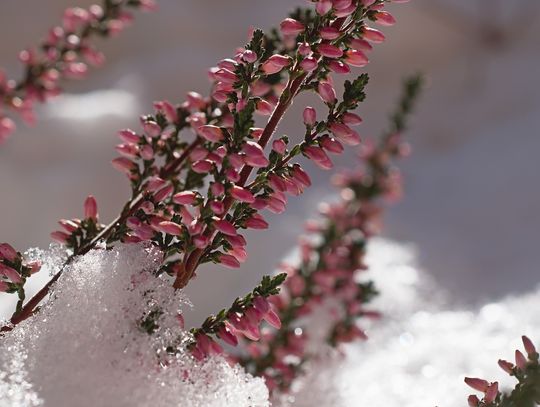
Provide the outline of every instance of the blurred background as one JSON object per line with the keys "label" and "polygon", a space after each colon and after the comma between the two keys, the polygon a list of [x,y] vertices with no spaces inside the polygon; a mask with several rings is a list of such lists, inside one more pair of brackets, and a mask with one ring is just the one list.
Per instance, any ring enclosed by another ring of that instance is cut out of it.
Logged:
{"label": "blurred background", "polygon": [[[408,4],[389,7],[399,24],[385,30],[387,41],[373,50],[367,70],[372,77],[366,103],[359,109],[366,123],[359,129],[364,136],[375,136],[387,127],[387,118],[399,94],[402,77],[421,70],[429,80],[407,136],[413,147],[413,156],[401,163],[405,181],[405,199],[387,212],[384,236],[417,246],[420,266],[448,291],[451,303],[472,305],[496,299],[509,293],[527,292],[538,284],[539,224],[540,193],[538,187],[540,136],[540,85],[536,76],[539,71],[540,3],[536,0],[413,0]],[[280,22],[293,7],[306,3],[301,0],[229,0],[160,0],[159,12],[136,16],[136,23],[119,36],[99,45],[108,58],[105,67],[92,69],[87,80],[65,84],[68,93],[38,109],[39,123],[34,129],[20,125],[16,135],[0,148],[0,241],[8,241],[20,250],[32,247],[46,248],[58,219],[81,216],[83,199],[90,193],[97,197],[102,221],[106,223],[116,215],[129,194],[126,179],[109,165],[117,139],[115,134],[118,129],[138,126],[138,115],[151,111],[153,100],[181,101],[191,89],[206,95],[208,88],[206,69],[246,42],[250,25],[266,29]],[[195,319],[215,311],[255,285],[263,274],[270,273],[296,242],[304,220],[316,214],[318,202],[333,195],[329,173],[310,167],[315,185],[301,197],[291,199],[286,213],[272,219],[270,230],[249,234],[250,257],[240,271],[204,266],[187,291],[196,306]],[[11,77],[20,78],[21,68],[17,60],[18,50],[37,43],[48,28],[59,21],[65,7],[92,3],[79,0],[1,0],[0,5],[0,64]],[[295,139],[301,137],[301,111],[313,98],[298,99],[279,129]],[[335,159],[336,168],[354,167],[356,159],[352,154]],[[0,314],[9,315],[8,302],[0,296]],[[35,287],[48,276],[36,277]]]}

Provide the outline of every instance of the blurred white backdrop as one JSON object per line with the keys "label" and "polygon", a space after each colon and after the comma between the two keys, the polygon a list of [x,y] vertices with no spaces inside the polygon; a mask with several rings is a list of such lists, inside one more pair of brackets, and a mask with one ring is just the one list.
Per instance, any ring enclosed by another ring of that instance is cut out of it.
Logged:
{"label": "blurred white backdrop", "polygon": [[[386,124],[387,113],[393,108],[403,76],[419,71],[426,73],[430,85],[423,95],[408,136],[414,148],[414,155],[403,163],[406,198],[388,212],[385,236],[418,246],[420,266],[447,290],[456,306],[492,300],[509,293],[529,291],[539,282],[537,265],[540,195],[538,188],[540,137],[540,85],[536,79],[539,66],[540,4],[535,0],[517,0],[510,2],[491,0],[413,0],[409,4],[391,6],[399,24],[386,30],[388,40],[371,54],[368,101],[359,109],[366,122],[360,133],[374,137]],[[20,249],[36,246],[46,247],[58,218],[80,216],[84,197],[90,193],[97,197],[103,222],[113,219],[129,193],[124,177],[111,168],[117,129],[138,126],[138,115],[150,111],[154,99],[182,100],[189,89],[207,93],[206,69],[245,42],[250,25],[265,29],[277,24],[294,6],[305,4],[300,0],[234,0],[222,3],[211,0],[161,0],[159,12],[137,16],[135,24],[116,38],[101,44],[107,56],[106,66],[91,72],[87,80],[65,84],[69,93],[38,110],[40,121],[35,129],[21,126],[13,138],[0,148],[0,241],[8,241]],[[303,197],[291,199],[288,212],[273,220],[269,231],[250,233],[249,244],[250,257],[240,271],[204,266],[187,292],[196,305],[196,319],[220,308],[256,284],[262,274],[269,273],[295,243],[305,217],[316,214],[317,202],[333,193],[328,181],[330,174],[312,167],[314,185]],[[62,0],[3,0],[0,4],[0,64],[13,76],[20,74],[16,52],[33,44],[59,19],[65,6],[88,5],[90,1]],[[299,117],[309,98],[298,100],[279,130],[293,138],[302,136]],[[351,154],[335,160],[337,168],[354,166],[355,158]],[[0,297],[0,308],[7,303]]]}

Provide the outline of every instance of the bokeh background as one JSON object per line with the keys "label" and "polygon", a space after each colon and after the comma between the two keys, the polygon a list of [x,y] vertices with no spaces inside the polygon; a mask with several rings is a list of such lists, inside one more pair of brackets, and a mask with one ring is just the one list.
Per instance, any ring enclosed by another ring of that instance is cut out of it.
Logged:
{"label": "bokeh background", "polygon": [[[540,136],[540,92],[539,73],[540,3],[536,0],[413,0],[409,4],[390,6],[399,23],[385,30],[387,42],[374,49],[367,71],[372,75],[367,102],[359,109],[365,120],[361,134],[376,137],[387,125],[387,118],[399,94],[402,77],[420,71],[429,79],[407,136],[413,145],[414,155],[402,163],[406,194],[403,201],[388,211],[384,235],[417,246],[420,265],[448,294],[449,302],[457,307],[495,300],[509,293],[527,292],[538,284],[539,224],[540,193],[538,187]],[[181,101],[190,89],[205,94],[209,88],[205,70],[246,42],[250,25],[266,29],[280,22],[294,6],[305,4],[303,0],[160,0],[159,12],[137,16],[135,24],[119,36],[100,45],[108,57],[105,67],[93,70],[85,81],[66,83],[68,93],[37,110],[40,120],[36,128],[21,127],[0,150],[0,241],[8,241],[18,248],[47,247],[57,219],[81,216],[83,198],[90,193],[97,197],[103,223],[113,218],[128,196],[127,181],[108,164],[114,156],[117,129],[138,126],[138,115],[150,112],[153,100]],[[333,194],[329,173],[310,167],[315,184],[302,197],[290,200],[288,212],[272,219],[270,230],[249,234],[250,257],[240,271],[205,266],[188,290],[195,307],[194,320],[220,308],[256,284],[261,275],[270,273],[295,244],[305,219],[316,215],[317,203]],[[33,44],[59,19],[65,7],[75,5],[89,5],[91,1],[63,0],[1,0],[0,5],[0,65],[13,77],[20,77],[17,51]],[[293,138],[302,137],[300,115],[309,98],[298,100],[279,129]],[[356,159],[352,154],[335,159],[336,168],[353,167]],[[0,313],[7,316],[10,304],[1,296]],[[36,277],[35,288],[47,276]]]}

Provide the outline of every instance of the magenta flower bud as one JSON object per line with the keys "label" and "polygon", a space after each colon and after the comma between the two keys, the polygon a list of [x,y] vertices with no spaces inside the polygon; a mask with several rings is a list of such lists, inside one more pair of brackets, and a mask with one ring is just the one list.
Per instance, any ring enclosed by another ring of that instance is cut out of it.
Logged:
{"label": "magenta flower bud", "polygon": [[234,225],[228,221],[223,219],[219,219],[214,222],[214,225],[217,230],[226,235],[230,236],[234,236],[238,233]]}
{"label": "magenta flower bud", "polygon": [[316,12],[320,15],[326,15],[332,8],[332,2],[329,0],[318,0],[316,6]]}
{"label": "magenta flower bud", "polygon": [[159,125],[156,122],[152,121],[144,121],[142,124],[144,130],[146,134],[153,138],[158,137],[161,133],[161,129]]}
{"label": "magenta flower bud", "polygon": [[292,35],[296,36],[303,32],[305,29],[304,25],[300,22],[294,19],[290,18],[287,18],[280,23],[280,28],[281,32],[285,35]]}
{"label": "magenta flower bud", "polygon": [[480,404],[480,399],[475,395],[470,395],[468,398],[468,403],[469,407],[478,407]]}
{"label": "magenta flower bud", "polygon": [[241,56],[244,61],[248,63],[253,63],[257,61],[258,57],[256,53],[251,50],[247,50],[243,51]]}
{"label": "magenta flower bud", "polygon": [[331,169],[333,166],[333,164],[322,148],[315,146],[308,146],[303,149],[304,154],[316,164],[319,168],[324,169]]}
{"label": "magenta flower bud", "polygon": [[158,177],[153,177],[155,178],[150,179],[147,184],[146,189],[149,192],[155,192],[163,187],[166,183],[167,182]]}
{"label": "magenta flower bud", "polygon": [[300,64],[301,69],[307,72],[310,72],[316,69],[318,65],[318,62],[316,58],[312,57],[306,57]]}
{"label": "magenta flower bud", "polygon": [[169,101],[163,100],[165,101],[154,102],[154,106],[157,110],[162,111],[169,123],[176,123],[178,120],[178,115],[177,110]]}
{"label": "magenta flower bud", "polygon": [[139,152],[139,148],[137,145],[130,143],[126,143],[128,144],[120,144],[115,147],[115,150],[120,154],[129,158],[134,158],[138,156]]}
{"label": "magenta flower bud", "polygon": [[210,243],[210,238],[206,236],[200,235],[193,237],[193,244],[199,249],[205,249]]}
{"label": "magenta flower bud", "polygon": [[210,172],[213,168],[213,164],[211,161],[207,160],[201,160],[194,163],[193,162],[192,169],[193,171],[200,174],[204,174]]}
{"label": "magenta flower bud", "polygon": [[263,315],[267,313],[270,309],[270,304],[269,304],[267,299],[260,295],[253,298],[253,306],[263,314]]}
{"label": "magenta flower bud", "polygon": [[132,173],[130,172],[137,166],[132,161],[125,157],[118,157],[120,158],[113,159],[112,162],[113,167],[119,171],[128,174]]}
{"label": "magenta flower bud", "polygon": [[343,51],[338,47],[328,43],[322,43],[318,45],[317,49],[320,54],[325,57],[332,58],[339,58],[343,55]]}
{"label": "magenta flower bud", "polygon": [[267,209],[273,213],[278,214],[279,214],[283,213],[286,209],[286,202],[280,199],[278,199],[274,196],[271,196],[271,197],[267,199]]}
{"label": "magenta flower bud", "polygon": [[320,82],[318,86],[318,93],[322,100],[327,104],[331,105],[335,104],[337,100],[335,91],[333,87],[330,83],[326,82]]}
{"label": "magenta flower bud", "polygon": [[198,134],[202,137],[209,141],[213,142],[217,142],[222,140],[224,137],[223,132],[220,127],[215,126],[211,125],[203,125],[205,126],[200,126],[198,129]]}
{"label": "magenta flower bud", "polygon": [[252,204],[251,205],[252,208],[257,210],[261,210],[266,208],[267,207],[267,203],[266,199],[262,198],[258,197],[260,198],[256,198],[255,202]]}
{"label": "magenta flower bud", "polygon": [[523,354],[518,350],[516,350],[515,353],[515,358],[516,366],[521,370],[526,370],[527,360]]}
{"label": "magenta flower bud", "polygon": [[190,91],[192,92],[188,92],[187,97],[188,106],[191,108],[200,110],[205,108],[206,107],[206,103],[202,95],[196,92]]}
{"label": "magenta flower bud", "polygon": [[367,40],[372,42],[375,43],[381,43],[385,41],[385,37],[384,35],[381,31],[368,27],[364,27],[362,30],[363,37]]}
{"label": "magenta flower bud", "polygon": [[92,195],[89,195],[86,199],[84,203],[84,207],[85,219],[91,219],[95,221],[97,220],[98,216],[98,210],[97,203],[95,199]]}
{"label": "magenta flower bud", "polygon": [[267,223],[262,216],[258,214],[255,214],[245,222],[245,226],[248,228],[261,230],[266,229],[269,227],[268,221]]}
{"label": "magenta flower bud", "polygon": [[228,253],[238,260],[241,263],[245,262],[248,256],[247,251],[242,247],[236,247],[228,251]]}
{"label": "magenta flower bud", "polygon": [[509,374],[513,374],[514,365],[511,363],[502,359],[498,361],[498,365],[507,373]]}
{"label": "magenta flower bud", "polygon": [[351,4],[349,7],[338,10],[336,10],[335,15],[336,13],[336,17],[340,18],[347,17],[353,13],[356,9],[356,5],[355,4]]}
{"label": "magenta flower bud", "polygon": [[238,268],[240,267],[240,263],[234,256],[225,254],[221,254],[218,259],[220,263],[229,268]]}
{"label": "magenta flower bud", "polygon": [[0,274],[4,275],[6,277],[12,282],[15,284],[19,284],[23,281],[20,275],[16,270],[11,267],[8,266],[1,263],[0,264]]}
{"label": "magenta flower bud", "polygon": [[362,123],[363,121],[361,117],[356,114],[352,113],[346,113],[342,115],[342,120],[344,124],[349,125],[358,125]]}
{"label": "magenta flower bud", "polygon": [[217,70],[214,74],[214,75],[217,80],[222,82],[226,84],[234,84],[237,80],[238,79],[235,73],[230,70],[222,68]]}
{"label": "magenta flower bud", "polygon": [[142,223],[137,217],[131,216],[126,219],[126,224],[130,229],[135,230],[141,227]]}
{"label": "magenta flower bud", "polygon": [[7,292],[9,289],[9,284],[3,281],[0,281],[0,292]]}
{"label": "magenta flower bud", "polygon": [[71,235],[64,232],[59,231],[55,231],[50,234],[50,237],[54,240],[58,242],[63,244],[67,242]]}
{"label": "magenta flower bud", "polygon": [[169,221],[163,221],[158,223],[155,227],[159,232],[163,232],[163,233],[175,236],[180,236],[182,233],[182,226],[173,222]]}
{"label": "magenta flower bud", "polygon": [[306,57],[311,55],[312,54],[312,50],[310,44],[306,42],[305,42],[298,45],[298,53],[303,56]]}
{"label": "magenta flower bud", "polygon": [[389,13],[385,11],[380,11],[376,13],[375,14],[375,21],[381,25],[386,26],[391,26],[395,24],[396,22],[395,18]]}
{"label": "magenta flower bud", "polygon": [[536,355],[537,352],[535,347],[531,340],[526,336],[522,336],[522,341],[524,345],[524,347],[529,357],[530,358],[531,358]]}
{"label": "magenta flower bud", "polygon": [[484,401],[488,404],[492,403],[496,398],[499,392],[498,391],[498,382],[493,382],[488,388],[485,394]]}
{"label": "magenta flower bud", "polygon": [[16,127],[14,121],[9,118],[5,117],[0,117],[0,144],[1,144],[6,141],[11,134],[15,131]]}
{"label": "magenta flower bud", "polygon": [[225,190],[223,184],[219,183],[212,183],[211,187],[211,191],[214,196],[219,196],[223,194]]}
{"label": "magenta flower bud", "polygon": [[262,100],[257,101],[256,106],[256,112],[264,116],[268,116],[271,115],[274,110],[274,106],[270,103],[268,101],[264,100],[260,99]]}
{"label": "magenta flower bud", "polygon": [[346,62],[351,65],[354,66],[358,67],[362,67],[366,66],[369,62],[368,58],[366,56],[362,51],[354,50],[348,50],[346,53]]}
{"label": "magenta flower bud", "polygon": [[286,189],[286,185],[283,179],[279,176],[274,174],[270,174],[268,177],[269,184],[271,188],[275,191],[285,191]]}
{"label": "magenta flower bud", "polygon": [[336,10],[342,10],[347,8],[351,6],[352,0],[333,0],[333,5]]}
{"label": "magenta flower bud", "polygon": [[374,48],[373,47],[370,43],[365,40],[361,39],[352,39],[349,44],[349,46],[353,49],[366,52],[370,51]]}
{"label": "magenta flower bud", "polygon": [[271,309],[263,316],[264,320],[270,324],[270,325],[279,330],[281,327],[281,321],[279,317],[276,312],[272,309]]}
{"label": "magenta flower bud", "polygon": [[230,168],[225,171],[225,175],[228,181],[235,183],[239,181],[240,180],[240,176],[239,172],[234,169]]}
{"label": "magenta flower bud", "polygon": [[312,183],[310,178],[308,174],[297,164],[296,163],[293,167],[293,169],[292,176],[302,184],[307,187],[311,186]]}
{"label": "magenta flower bud", "polygon": [[138,143],[140,140],[140,136],[137,135],[133,130],[127,129],[123,129],[118,132],[118,135],[120,139],[127,143]]}
{"label": "magenta flower bud", "polygon": [[338,38],[341,34],[339,30],[337,28],[333,27],[329,26],[331,27],[324,27],[320,29],[319,33],[322,39],[327,40],[334,40]]}
{"label": "magenta flower bud", "polygon": [[259,128],[251,128],[250,131],[251,136],[255,139],[259,139],[261,137],[264,130],[265,129]]}
{"label": "magenta flower bud", "polygon": [[153,148],[149,145],[147,144],[142,147],[140,151],[140,155],[143,160],[149,161],[153,159],[154,157],[154,153]]}
{"label": "magenta flower bud", "polygon": [[239,201],[248,203],[252,203],[256,200],[255,199],[253,195],[249,190],[239,186],[235,185],[236,186],[233,186],[230,192],[231,196]]}
{"label": "magenta flower bud", "polygon": [[273,150],[277,152],[278,154],[282,155],[285,153],[287,145],[286,144],[284,140],[280,139],[279,140],[275,140],[273,141],[272,146]]}
{"label": "magenta flower bud", "polygon": [[472,378],[466,377],[464,380],[467,385],[476,390],[485,393],[489,387],[489,383],[485,380],[477,378]]}
{"label": "magenta flower bud", "polygon": [[341,143],[327,135],[325,135],[320,138],[319,142],[321,146],[322,147],[326,150],[332,153],[336,154],[340,154],[342,153],[344,149]]}
{"label": "magenta flower bud", "polygon": [[309,106],[304,109],[303,114],[303,121],[306,126],[311,128],[315,125],[316,121],[316,110],[312,107]]}
{"label": "magenta flower bud", "polygon": [[12,246],[7,243],[4,243],[0,244],[0,257],[9,261],[12,262],[18,257],[18,253],[17,252]]}
{"label": "magenta flower bud", "polygon": [[262,65],[262,71],[269,75],[279,72],[284,68],[290,65],[290,57],[277,54],[273,55],[266,61]]}
{"label": "magenta flower bud", "polygon": [[191,205],[196,202],[197,194],[195,191],[183,191],[178,193],[173,196],[173,202],[183,205]]}
{"label": "magenta flower bud", "polygon": [[217,333],[217,336],[226,343],[234,347],[238,346],[238,341],[237,337],[233,334],[229,328],[224,324],[224,325],[220,327]]}
{"label": "magenta flower bud", "polygon": [[351,70],[349,66],[343,62],[338,60],[331,60],[328,64],[329,69],[333,72],[339,74],[345,74],[350,73]]}
{"label": "magenta flower bud", "polygon": [[155,202],[161,202],[167,198],[174,190],[174,187],[171,185],[167,185],[154,194],[154,198]]}

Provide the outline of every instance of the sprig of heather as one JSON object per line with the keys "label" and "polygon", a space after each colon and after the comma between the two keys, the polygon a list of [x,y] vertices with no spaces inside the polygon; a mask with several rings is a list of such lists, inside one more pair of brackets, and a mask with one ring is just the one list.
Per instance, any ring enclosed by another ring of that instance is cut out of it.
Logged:
{"label": "sprig of heather", "polygon": [[87,75],[88,65],[101,66],[105,58],[102,52],[92,46],[91,41],[96,36],[106,37],[113,36],[121,32],[134,18],[129,9],[154,10],[156,5],[154,0],[104,0],[102,5],[93,5],[86,9],[78,7],[65,9],[61,24],[50,29],[47,35],[37,49],[30,48],[19,52],[19,59],[25,66],[25,76],[19,81],[7,79],[5,75],[0,69],[0,144],[5,141],[16,128],[15,122],[8,116],[6,108],[16,112],[28,124],[33,125],[36,119],[33,107],[36,102],[44,102],[61,93],[60,82],[64,79],[80,79]]}
{"label": "sprig of heather", "polygon": [[[222,60],[209,72],[213,92],[208,99],[192,91],[185,102],[175,105],[167,101],[155,102],[155,114],[141,117],[142,131],[122,130],[119,135],[123,142],[116,149],[122,156],[112,161],[115,167],[126,174],[131,183],[132,195],[117,218],[98,232],[91,240],[73,245],[73,239],[63,236],[60,240],[73,250],[73,255],[85,254],[99,243],[153,241],[166,255],[161,271],[174,277],[174,288],[183,288],[193,277],[199,264],[214,262],[229,267],[238,267],[246,258],[246,240],[238,231],[242,229],[264,229],[269,226],[260,212],[263,208],[279,214],[285,210],[287,194],[298,195],[311,184],[309,176],[296,161],[301,154],[327,170],[333,165],[327,154],[343,152],[343,144],[357,145],[361,137],[350,127],[360,123],[359,117],[352,112],[365,97],[366,73],[346,83],[343,97],[338,99],[331,74],[349,73],[350,66],[364,66],[368,62],[363,51],[370,47],[369,42],[382,42],[384,35],[366,24],[369,19],[388,24],[388,14],[382,10],[386,1],[340,1],[315,1],[316,12],[304,10],[294,14],[300,19],[286,18],[271,36],[266,36],[259,30],[254,31],[248,44],[236,52],[234,58]],[[315,109],[308,107],[304,115],[306,133],[302,143],[290,146],[287,137],[274,138],[278,125],[297,95],[307,91],[316,91],[328,108],[327,118],[317,121]],[[50,282],[10,321],[14,324],[28,317],[50,289]],[[264,127],[255,127],[255,114],[269,117]],[[271,144],[271,152],[264,151]]]}
{"label": "sprig of heather", "polygon": [[527,337],[523,335],[522,339],[525,350],[526,356],[519,350],[515,350],[515,364],[504,360],[499,360],[498,364],[509,375],[515,377],[518,382],[515,387],[511,392],[506,393],[499,391],[499,386],[498,382],[489,382],[483,379],[465,377],[465,382],[472,388],[483,394],[481,399],[475,395],[470,395],[468,399],[468,405],[471,407],[533,407],[540,404],[540,374],[539,355],[532,341]]}
{"label": "sprig of heather", "polygon": [[420,76],[405,81],[404,93],[392,121],[391,129],[383,136],[379,144],[363,155],[364,165],[360,170],[342,174],[336,178],[341,191],[342,200],[335,204],[324,205],[321,211],[322,221],[308,223],[308,230],[311,234],[309,239],[302,239],[300,243],[301,260],[297,266],[286,265],[282,267],[288,276],[279,296],[270,297],[282,322],[281,330],[266,330],[258,342],[249,343],[245,346],[246,354],[240,361],[248,371],[256,375],[264,376],[267,384],[271,390],[288,391],[292,382],[302,371],[303,366],[312,356],[307,345],[310,338],[309,325],[316,314],[323,311],[323,307],[330,308],[334,321],[328,329],[325,340],[332,347],[358,339],[366,339],[365,333],[358,327],[358,321],[363,318],[377,318],[379,314],[365,306],[377,293],[372,282],[360,281],[360,275],[367,267],[364,262],[366,245],[369,239],[378,230],[376,226],[382,210],[381,198],[394,196],[397,187],[393,160],[404,155],[407,149],[398,137],[405,130],[406,120],[411,111],[421,86]]}
{"label": "sprig of heather", "polygon": [[283,273],[273,277],[264,276],[260,284],[244,297],[238,297],[229,308],[223,309],[218,313],[207,318],[199,328],[194,328],[190,330],[193,340],[186,345],[195,358],[201,360],[210,355],[223,353],[223,349],[219,343],[222,342],[234,347],[238,345],[239,339],[244,338],[255,341],[260,338],[260,326],[263,320],[278,330],[281,326],[281,321],[272,306],[268,301],[268,297],[279,294],[279,288],[287,276]]}

